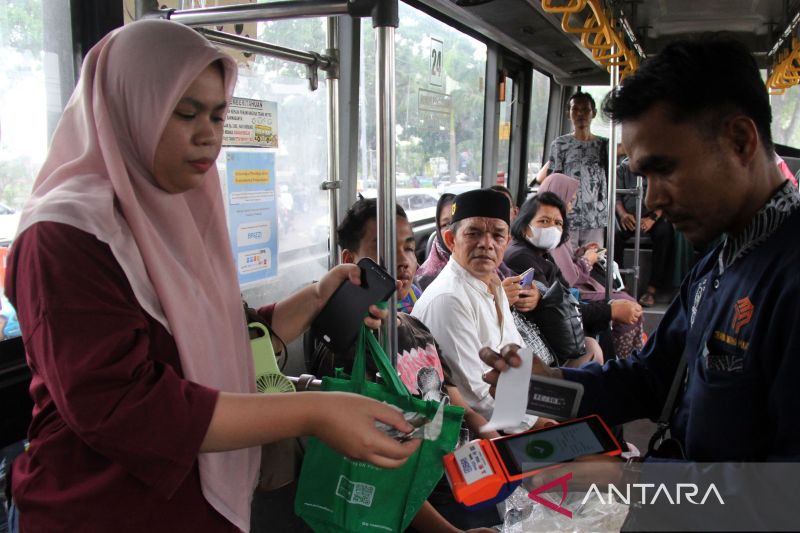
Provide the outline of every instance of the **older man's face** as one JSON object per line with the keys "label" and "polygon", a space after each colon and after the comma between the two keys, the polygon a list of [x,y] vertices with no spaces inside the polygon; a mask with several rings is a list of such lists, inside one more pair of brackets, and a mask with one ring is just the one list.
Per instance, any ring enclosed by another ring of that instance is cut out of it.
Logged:
{"label": "older man's face", "polygon": [[496,269],[502,261],[504,252],[509,241],[509,225],[500,219],[484,217],[473,217],[462,220],[459,224],[457,231],[446,230],[443,235],[446,244],[452,251],[452,256],[460,265],[477,278],[488,283],[495,274]]}

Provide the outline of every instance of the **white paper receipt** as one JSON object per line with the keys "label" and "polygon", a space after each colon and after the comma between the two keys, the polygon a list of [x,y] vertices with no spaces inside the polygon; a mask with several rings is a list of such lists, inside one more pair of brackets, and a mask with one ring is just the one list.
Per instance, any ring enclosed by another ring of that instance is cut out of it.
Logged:
{"label": "white paper receipt", "polygon": [[454,456],[466,483],[470,484],[494,474],[494,472],[479,444],[476,442],[467,444],[454,451]]}
{"label": "white paper receipt", "polygon": [[496,388],[494,409],[490,421],[480,431],[499,430],[517,428],[521,423],[526,413],[533,358],[532,349],[527,347],[519,350],[518,354],[522,360],[522,365],[518,367],[513,367],[501,373]]}

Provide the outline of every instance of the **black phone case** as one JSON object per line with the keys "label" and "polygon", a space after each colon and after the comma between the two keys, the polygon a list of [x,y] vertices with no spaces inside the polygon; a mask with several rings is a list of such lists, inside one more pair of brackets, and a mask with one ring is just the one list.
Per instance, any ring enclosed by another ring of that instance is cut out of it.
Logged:
{"label": "black phone case", "polygon": [[395,280],[381,267],[371,259],[365,258],[358,262],[361,272],[361,285],[357,286],[346,280],[339,286],[312,323],[312,331],[326,346],[338,354],[344,354],[355,344],[363,318],[368,312],[369,306],[388,299],[396,288]]}

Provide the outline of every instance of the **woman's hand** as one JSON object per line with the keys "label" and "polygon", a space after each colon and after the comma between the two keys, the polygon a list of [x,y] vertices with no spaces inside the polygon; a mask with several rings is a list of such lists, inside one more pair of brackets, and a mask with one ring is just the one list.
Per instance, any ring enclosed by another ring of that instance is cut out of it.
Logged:
{"label": "woman's hand", "polygon": [[[359,266],[355,264],[343,264],[335,267],[326,273],[316,285],[317,312],[313,314],[316,315],[324,306],[338,287],[346,280],[356,285],[361,285],[361,270]],[[364,324],[371,329],[379,329],[383,320],[388,317],[388,310],[381,309],[374,305],[369,307],[369,313],[364,319]],[[399,288],[401,282],[397,282],[397,288]]]}
{"label": "woman's hand", "polygon": [[535,287],[531,287],[529,288],[522,288],[519,292],[519,297],[516,303],[515,308],[519,311],[525,313],[533,310],[537,307],[541,297],[539,290]]}
{"label": "woman's hand", "polygon": [[321,309],[330,298],[335,291],[346,279],[357,285],[361,286],[361,271],[359,266],[355,264],[342,264],[335,267],[324,274],[316,285],[317,298],[318,309]]}
{"label": "woman's hand", "polygon": [[519,299],[521,288],[520,282],[523,277],[519,275],[517,276],[509,276],[502,280],[501,284],[504,291],[509,302],[509,305],[513,307]]}
{"label": "woman's hand", "polygon": [[372,399],[349,393],[330,392],[325,394],[326,405],[315,413],[315,419],[311,425],[311,433],[323,441],[335,450],[354,460],[362,460],[384,468],[396,468],[402,465],[410,455],[414,453],[421,444],[421,440],[414,438],[402,444],[375,428],[375,423],[379,421],[392,426],[404,432],[409,432],[414,429],[404,418],[401,412],[397,409]]}
{"label": "woman's hand", "polygon": [[643,311],[641,305],[635,302],[627,300],[612,300],[610,304],[612,321],[623,324],[635,324],[641,317]]}
{"label": "woman's hand", "polygon": [[589,264],[591,266],[595,265],[600,259],[600,255],[597,248],[587,248],[583,255],[583,256]]}

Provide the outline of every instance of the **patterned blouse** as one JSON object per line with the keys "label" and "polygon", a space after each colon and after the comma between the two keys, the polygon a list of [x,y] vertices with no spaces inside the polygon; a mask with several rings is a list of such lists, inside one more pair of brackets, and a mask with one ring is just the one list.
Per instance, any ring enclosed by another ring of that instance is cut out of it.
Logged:
{"label": "patterned blouse", "polygon": [[576,229],[606,228],[608,219],[607,178],[608,138],[596,136],[593,140],[587,141],[577,140],[571,133],[556,138],[550,146],[550,172],[562,173],[579,180],[580,184],[571,214],[568,217],[570,227]]}

